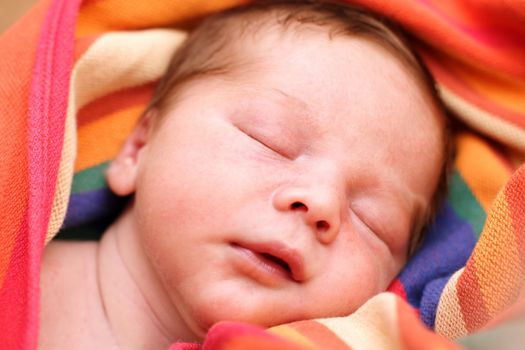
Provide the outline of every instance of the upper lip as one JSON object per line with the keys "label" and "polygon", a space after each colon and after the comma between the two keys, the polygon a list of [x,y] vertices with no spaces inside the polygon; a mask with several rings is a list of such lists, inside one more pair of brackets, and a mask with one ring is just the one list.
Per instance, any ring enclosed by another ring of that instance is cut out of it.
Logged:
{"label": "upper lip", "polygon": [[270,241],[272,242],[254,243],[235,243],[235,244],[259,254],[264,254],[272,256],[282,261],[287,264],[290,270],[290,274],[292,279],[297,282],[301,282],[305,280],[306,276],[304,258],[300,251],[287,245],[277,241]]}

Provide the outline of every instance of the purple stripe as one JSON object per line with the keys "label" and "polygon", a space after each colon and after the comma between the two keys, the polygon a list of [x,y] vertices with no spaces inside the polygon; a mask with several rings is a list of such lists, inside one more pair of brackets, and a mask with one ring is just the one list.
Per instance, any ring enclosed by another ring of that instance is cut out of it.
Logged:
{"label": "purple stripe", "polygon": [[416,308],[420,309],[420,315],[427,325],[432,326],[434,321],[435,311],[433,305],[437,307],[437,303],[444,285],[451,275],[464,266],[470,255],[476,243],[475,235],[469,223],[458,216],[447,201],[438,212],[434,225],[427,231],[423,245],[419,251],[412,258],[398,277],[406,292],[408,302]]}
{"label": "purple stripe", "polygon": [[65,229],[77,227],[92,223],[95,223],[113,216],[120,211],[127,199],[115,195],[106,187],[96,190],[79,193],[75,193],[71,195],[63,228]]}

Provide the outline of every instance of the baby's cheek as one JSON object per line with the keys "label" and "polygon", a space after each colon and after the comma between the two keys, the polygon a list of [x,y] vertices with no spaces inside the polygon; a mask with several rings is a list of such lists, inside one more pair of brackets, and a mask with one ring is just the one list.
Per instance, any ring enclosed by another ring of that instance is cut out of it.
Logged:
{"label": "baby's cheek", "polygon": [[335,269],[334,273],[329,273],[330,277],[323,289],[324,299],[329,305],[330,309],[347,314],[353,312],[369,299],[375,295],[385,290],[388,285],[386,271],[390,269],[385,264],[384,258],[379,254],[370,250],[365,247],[360,247],[344,257],[338,263],[339,269]]}

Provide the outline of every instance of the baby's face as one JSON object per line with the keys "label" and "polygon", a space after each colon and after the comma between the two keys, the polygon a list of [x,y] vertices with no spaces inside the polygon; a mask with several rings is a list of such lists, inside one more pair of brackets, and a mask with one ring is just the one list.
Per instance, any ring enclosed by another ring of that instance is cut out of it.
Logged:
{"label": "baby's face", "polygon": [[269,34],[255,44],[246,38],[246,56],[253,64],[244,71],[226,78],[207,77],[186,86],[160,126],[139,152],[135,185],[136,196],[132,211],[148,257],[174,303],[189,324],[203,329],[220,320],[238,320],[268,326],[300,319],[349,314],[375,294],[384,291],[405,263],[409,239],[413,227],[420,224],[437,182],[440,161],[441,125],[413,78],[389,53],[365,40],[339,37],[329,41],[325,34],[310,33],[306,36]]}

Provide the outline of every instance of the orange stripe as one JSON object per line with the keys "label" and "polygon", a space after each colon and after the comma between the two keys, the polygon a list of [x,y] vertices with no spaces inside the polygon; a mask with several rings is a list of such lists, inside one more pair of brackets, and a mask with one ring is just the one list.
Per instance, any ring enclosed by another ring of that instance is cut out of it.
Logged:
{"label": "orange stripe", "polygon": [[206,1],[198,0],[186,0],[182,1],[162,0],[151,1],[135,0],[106,0],[104,1],[94,1],[84,2],[79,16],[77,22],[77,37],[96,34],[109,31],[138,29],[149,27],[156,27],[169,26],[178,23],[189,21],[213,12],[246,2],[246,0],[210,0]]}
{"label": "orange stripe", "polygon": [[78,154],[75,166],[75,171],[79,171],[112,159],[116,155],[122,144],[132,129],[147,103],[151,98],[155,83],[150,83],[143,85],[134,87],[118,91],[95,100],[80,109],[77,116],[78,120]]}
{"label": "orange stripe", "polygon": [[93,121],[84,125],[78,129],[78,155],[75,166],[75,172],[83,170],[87,168],[112,159],[118,152],[122,144],[132,130],[145,107],[141,105],[121,110]]}
{"label": "orange stripe", "polygon": [[331,330],[325,326],[314,320],[307,321],[295,322],[288,325],[289,327],[294,329],[306,337],[320,348],[323,349],[344,350],[348,350],[352,348],[344,342]]}
{"label": "orange stripe", "polygon": [[286,339],[282,338],[263,336],[265,335],[256,334],[248,335],[243,334],[239,335],[235,335],[231,336],[227,339],[215,339],[211,340],[208,348],[211,348],[219,350],[244,350],[248,349],[253,350],[305,350],[305,348]]}
{"label": "orange stripe", "polygon": [[497,327],[506,323],[508,324],[514,321],[523,321],[523,315],[525,315],[525,285],[522,284],[519,295],[515,303],[513,303],[510,307],[499,314],[488,322],[482,330],[486,330]]}
{"label": "orange stripe", "polygon": [[279,336],[295,343],[304,347],[308,349],[316,349],[316,347],[310,340],[306,335],[302,334],[296,330],[291,327],[290,324],[286,324],[278,326],[268,329],[269,333]]}
{"label": "orange stripe", "polygon": [[520,272],[519,270],[520,275],[514,276],[520,280],[521,280],[522,288],[525,287],[525,226],[525,165],[522,165],[515,173],[505,189],[505,197],[507,198],[508,206],[510,213],[509,215],[512,223],[512,227],[515,238],[515,243],[520,261],[519,260]]}
{"label": "orange stripe", "polygon": [[510,170],[507,164],[501,161],[500,157],[496,155],[494,151],[485,140],[471,133],[462,133],[457,138],[457,147],[458,151],[456,161],[456,165],[459,171],[476,198],[486,212],[488,211],[497,194],[503,187],[510,176]]}

